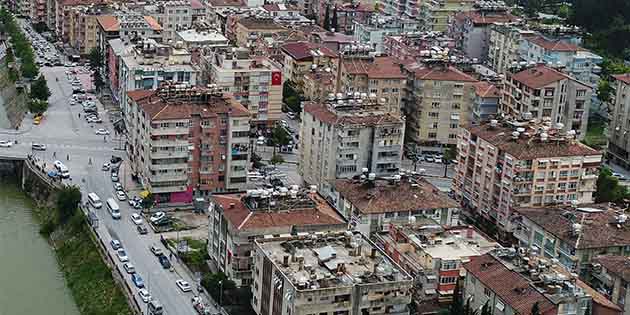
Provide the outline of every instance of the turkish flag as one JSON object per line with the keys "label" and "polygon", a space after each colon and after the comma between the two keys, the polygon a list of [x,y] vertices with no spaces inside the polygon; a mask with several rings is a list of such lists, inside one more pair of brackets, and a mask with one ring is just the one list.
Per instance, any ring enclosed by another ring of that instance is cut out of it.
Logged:
{"label": "turkish flag", "polygon": [[282,84],[282,80],[281,73],[279,72],[272,72],[272,75],[271,84],[275,86],[277,85],[281,85]]}

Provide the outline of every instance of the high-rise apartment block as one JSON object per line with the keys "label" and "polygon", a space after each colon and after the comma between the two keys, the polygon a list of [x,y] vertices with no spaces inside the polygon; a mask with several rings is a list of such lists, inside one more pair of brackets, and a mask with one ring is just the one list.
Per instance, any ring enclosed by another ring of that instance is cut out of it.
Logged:
{"label": "high-rise apartment block", "polygon": [[404,135],[404,121],[399,115],[390,113],[384,101],[378,99],[373,95],[369,96],[361,95],[346,97],[340,93],[321,103],[311,102],[304,102],[300,134],[300,156],[299,171],[306,183],[318,186],[324,195],[328,195],[332,190],[335,178],[350,178],[361,173],[364,167],[378,176],[386,176],[398,173],[401,165],[402,151]]}
{"label": "high-rise apartment block", "polygon": [[560,203],[592,203],[598,170],[602,157],[600,152],[576,141],[574,132],[565,132],[549,122],[536,124],[535,121],[509,120],[499,122],[495,120],[488,123],[462,129],[458,137],[458,161],[453,185],[454,197],[462,202],[462,213],[476,220],[485,220],[496,225],[500,232],[510,231],[512,209],[521,206],[543,206]]}
{"label": "high-rise apartment block", "polygon": [[247,187],[247,169],[249,161],[249,112],[236,101],[213,91],[200,88],[189,88],[184,85],[162,84],[156,91],[146,90],[129,92],[128,139],[127,147],[132,171],[136,174],[144,187],[154,195],[159,202],[172,203],[191,202],[194,195],[199,196],[207,195],[212,192],[239,191]]}
{"label": "high-rise apartment block", "polygon": [[538,65],[533,67],[524,68],[517,72],[508,72],[505,78],[502,90],[502,96],[500,112],[515,117],[522,116],[528,119],[548,120],[554,124],[562,124],[561,128],[565,133],[573,129],[578,139],[582,139],[586,135],[591,97],[593,89],[589,86],[560,71],[544,65]]}
{"label": "high-rise apartment block", "polygon": [[535,35],[535,31],[523,30],[520,24],[510,23],[493,23],[489,32],[488,45],[488,58],[486,62],[498,73],[502,74],[507,72],[509,68],[513,66],[514,63],[520,62],[520,47],[526,37]]}
{"label": "high-rise apartment block", "polygon": [[274,315],[289,314],[296,315],[319,314],[397,314],[402,315],[409,314],[409,304],[411,297],[412,278],[371,241],[360,233],[347,231],[336,233],[301,233],[296,236],[284,235],[272,236],[256,239],[253,254],[253,264],[252,307],[258,315]]}
{"label": "high-rise apartment block", "polygon": [[614,81],[613,85],[614,89],[613,99],[609,107],[609,113],[610,122],[608,128],[608,143],[607,154],[614,159],[615,162],[627,168],[630,168],[630,137],[629,133],[630,129],[630,73],[618,75],[613,75]]}

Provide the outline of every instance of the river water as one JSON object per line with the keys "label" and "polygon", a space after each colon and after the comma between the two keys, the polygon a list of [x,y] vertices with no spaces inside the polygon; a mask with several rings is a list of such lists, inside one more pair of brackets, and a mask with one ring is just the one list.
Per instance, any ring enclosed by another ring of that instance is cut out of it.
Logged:
{"label": "river water", "polygon": [[78,310],[66,285],[53,251],[47,242],[39,233],[39,227],[32,214],[33,204],[29,198],[12,183],[0,182],[0,315],[79,315]]}

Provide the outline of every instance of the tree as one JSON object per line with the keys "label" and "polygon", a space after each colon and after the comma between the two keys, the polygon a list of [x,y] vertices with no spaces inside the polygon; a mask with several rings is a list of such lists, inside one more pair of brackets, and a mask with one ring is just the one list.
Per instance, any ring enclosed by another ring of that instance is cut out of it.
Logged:
{"label": "tree", "polygon": [[457,147],[455,146],[448,146],[444,152],[444,160],[449,162],[455,160],[457,157]]}
{"label": "tree", "polygon": [[224,273],[220,272],[218,273],[209,273],[203,276],[201,283],[208,293],[212,296],[215,301],[224,300],[225,296],[221,297],[221,289],[223,289],[223,292],[228,291],[233,291],[236,287],[234,281],[228,279]]}
{"label": "tree", "polygon": [[78,186],[74,185],[75,186],[66,186],[61,189],[58,193],[56,203],[58,214],[58,218],[60,223],[64,223],[68,221],[75,214],[82,197],[81,192]]}
{"label": "tree", "polygon": [[328,31],[330,31],[331,24],[330,23],[330,4],[327,4],[325,10],[325,15],[323,24],[323,28]]}
{"label": "tree", "polygon": [[270,160],[270,163],[273,165],[281,164],[285,162],[284,158],[281,155],[274,153]]}
{"label": "tree", "polygon": [[492,315],[491,309],[487,301],[486,302],[483,306],[481,310],[481,315]]}
{"label": "tree", "polygon": [[31,99],[45,101],[47,101],[51,94],[50,90],[47,85],[47,81],[43,75],[40,75],[31,85],[30,95]]}
{"label": "tree", "polygon": [[39,22],[33,25],[33,29],[38,33],[43,33],[48,31],[48,29],[47,25],[43,22]]}
{"label": "tree", "polygon": [[261,168],[266,165],[263,163],[262,162],[262,157],[253,152],[252,151],[251,157],[250,159],[253,165],[252,166],[257,169]]}
{"label": "tree", "polygon": [[542,11],[543,1],[544,0],[528,0],[525,5],[525,13],[530,17],[535,17],[539,14],[537,13]]}
{"label": "tree", "polygon": [[147,210],[153,207],[155,203],[155,198],[153,194],[152,193],[148,193],[146,197],[143,198],[141,204],[143,209]]}
{"label": "tree", "polygon": [[43,100],[35,99],[31,99],[29,103],[28,104],[28,111],[34,114],[41,114],[45,112],[47,110],[48,106],[48,102]]}
{"label": "tree", "polygon": [[450,306],[450,309],[449,314],[452,315],[457,315],[464,314],[464,306],[462,302],[461,290],[460,285],[458,280],[454,289],[453,294],[453,300]]}
{"label": "tree", "polygon": [[531,311],[531,315],[540,315],[539,303],[537,302],[536,301],[532,307]]}
{"label": "tree", "polygon": [[95,47],[90,52],[88,56],[89,66],[92,71],[93,78],[96,91],[100,90],[104,85],[102,78],[101,71],[103,64],[103,54],[99,48]]}
{"label": "tree", "polygon": [[333,14],[331,24],[331,31],[333,30],[337,32],[339,32],[338,27],[338,22],[337,11],[336,6],[333,11]]}
{"label": "tree", "polygon": [[597,90],[597,95],[598,99],[604,103],[608,103],[612,100],[612,96],[613,89],[611,86],[609,81],[604,80],[600,80]]}
{"label": "tree", "polygon": [[288,145],[291,140],[291,136],[290,135],[282,126],[278,125],[273,128],[271,138],[272,141],[274,146],[279,146]]}
{"label": "tree", "polygon": [[609,168],[603,167],[600,171],[596,184],[595,199],[597,203],[606,202],[617,202],[621,201],[627,194],[627,189],[623,186],[619,185],[617,177],[612,176],[612,172]]}

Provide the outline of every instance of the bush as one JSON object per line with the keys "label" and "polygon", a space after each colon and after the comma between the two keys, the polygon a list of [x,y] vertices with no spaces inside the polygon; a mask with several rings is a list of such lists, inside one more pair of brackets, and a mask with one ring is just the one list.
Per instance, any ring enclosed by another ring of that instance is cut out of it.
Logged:
{"label": "bush", "polygon": [[66,223],[76,212],[79,204],[81,200],[81,194],[80,189],[76,186],[65,186],[58,194],[56,203],[58,214],[58,219],[61,224]]}

